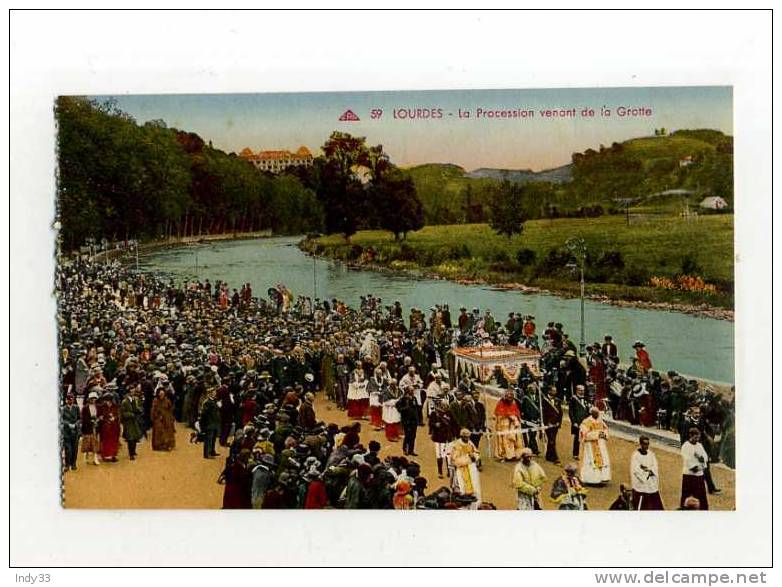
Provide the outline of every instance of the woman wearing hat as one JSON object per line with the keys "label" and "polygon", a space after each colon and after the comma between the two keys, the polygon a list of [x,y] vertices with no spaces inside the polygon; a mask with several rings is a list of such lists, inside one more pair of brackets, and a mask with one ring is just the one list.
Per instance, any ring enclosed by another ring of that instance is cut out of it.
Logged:
{"label": "woman wearing hat", "polygon": [[102,460],[107,461],[116,462],[119,449],[120,429],[119,410],[114,393],[108,390],[103,396],[99,405],[99,421],[100,451]]}
{"label": "woman wearing hat", "polygon": [[96,466],[100,464],[98,456],[99,444],[96,437],[99,417],[99,413],[97,404],[98,394],[98,390],[91,390],[88,395],[87,402],[82,408],[81,415],[82,449],[85,459],[85,463],[89,462],[89,456],[91,452],[93,456],[93,461]]}
{"label": "woman wearing hat", "polygon": [[223,499],[223,509],[252,509],[252,484],[253,478],[250,463],[251,452],[247,449],[242,449],[234,462],[227,470],[225,476],[225,485]]}
{"label": "woman wearing hat", "polygon": [[175,448],[175,431],[173,407],[173,403],[166,392],[166,387],[160,386],[157,391],[157,394],[152,404],[151,414],[152,424],[152,449],[158,451],[169,451]]}
{"label": "woman wearing hat", "polygon": [[636,352],[636,358],[638,362],[638,365],[643,374],[646,374],[652,367],[652,363],[649,355],[645,348],[645,344],[640,341],[636,341],[633,346]]}
{"label": "woman wearing hat", "polygon": [[304,479],[307,483],[306,496],[304,502],[304,509],[323,509],[327,507],[329,503],[325,482],[323,480],[318,464],[312,464],[308,470],[304,475]]}

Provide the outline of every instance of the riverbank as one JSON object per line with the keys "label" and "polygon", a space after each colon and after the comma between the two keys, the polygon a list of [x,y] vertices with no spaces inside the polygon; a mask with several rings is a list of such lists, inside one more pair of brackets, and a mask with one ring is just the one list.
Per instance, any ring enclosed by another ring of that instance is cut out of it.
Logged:
{"label": "riverbank", "polygon": [[[159,249],[169,247],[183,246],[213,242],[247,240],[262,238],[270,238],[274,236],[270,230],[217,234],[197,235],[182,237],[171,237],[167,239],[156,239],[139,243],[138,248],[139,253],[147,253]],[[117,258],[135,253],[135,248],[123,246],[119,248],[116,247],[98,252],[92,257],[99,261]]]}
{"label": "riverbank", "polygon": [[[486,225],[430,226],[409,235],[405,241],[395,241],[389,233],[380,231],[360,231],[347,242],[339,234],[306,239],[299,246],[308,254],[340,261],[351,267],[397,274],[412,278],[443,279],[465,285],[479,285],[505,290],[547,294],[571,299],[580,295],[579,281],[569,268],[564,244],[570,236],[578,235],[585,239],[590,260],[586,278],[586,297],[593,301],[617,306],[669,311],[729,321],[734,320],[733,299],[732,218],[716,217],[699,219],[697,226],[664,219],[653,219],[638,225],[624,225],[622,219],[614,218],[545,220],[525,223],[524,233],[509,239],[497,235]],[[702,277],[700,282],[688,283],[689,291],[650,285],[653,277],[671,286],[683,268]]]}

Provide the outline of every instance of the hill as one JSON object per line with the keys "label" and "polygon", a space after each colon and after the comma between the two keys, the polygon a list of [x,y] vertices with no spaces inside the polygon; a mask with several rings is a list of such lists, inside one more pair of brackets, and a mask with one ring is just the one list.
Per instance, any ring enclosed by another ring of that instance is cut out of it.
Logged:
{"label": "hill", "polygon": [[601,145],[598,150],[589,149],[573,155],[572,181],[567,186],[569,200],[573,205],[597,202],[610,205],[616,198],[632,198],[646,208],[655,208],[654,195],[673,189],[681,189],[693,191],[691,203],[696,203],[706,195],[722,196],[731,206],[733,202],[733,142],[731,137],[714,130],[700,129],[676,131],[670,135],[636,138],[606,147]]}
{"label": "hill", "polygon": [[[504,180],[522,184],[549,184],[547,202],[536,202],[534,218],[578,215],[582,209],[598,207],[605,211],[625,211],[617,199],[626,198],[632,200],[631,211],[654,214],[677,212],[684,208],[685,200],[693,209],[705,195],[722,196],[732,207],[733,201],[733,139],[722,132],[710,129],[679,130],[668,135],[641,137],[572,154],[572,163],[544,171],[481,168],[468,172],[458,165],[432,163],[404,169],[414,182],[423,206],[426,224],[447,224],[486,221],[492,189]],[[688,197],[659,198],[657,194],[674,189],[692,191]]]}
{"label": "hill", "polygon": [[507,180],[514,183],[519,183],[523,184],[531,182],[539,182],[543,181],[557,184],[566,183],[571,180],[571,173],[572,165],[569,164],[555,168],[536,172],[528,169],[524,170],[503,169],[489,168],[480,168],[465,174],[465,177],[472,179],[487,178],[500,181]]}
{"label": "hill", "polygon": [[423,205],[425,224],[447,224],[462,223],[470,219],[469,207],[482,206],[488,202],[490,189],[498,182],[493,178],[473,178],[467,177],[463,168],[457,165],[431,163],[408,168],[404,170],[414,181],[418,195]]}

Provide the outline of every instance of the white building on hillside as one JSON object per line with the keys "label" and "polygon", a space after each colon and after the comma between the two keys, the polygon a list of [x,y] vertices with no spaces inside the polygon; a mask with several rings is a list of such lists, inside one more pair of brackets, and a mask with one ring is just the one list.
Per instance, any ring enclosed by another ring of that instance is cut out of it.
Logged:
{"label": "white building on hillside", "polygon": [[249,148],[243,149],[239,154],[239,156],[251,162],[257,169],[274,173],[278,173],[291,166],[303,166],[307,167],[312,166],[314,158],[308,147],[302,146],[294,153],[286,150],[262,151],[255,153]]}
{"label": "white building on hillside", "polygon": [[728,203],[722,198],[718,196],[711,196],[705,198],[700,202],[699,207],[705,209],[720,210],[728,207]]}

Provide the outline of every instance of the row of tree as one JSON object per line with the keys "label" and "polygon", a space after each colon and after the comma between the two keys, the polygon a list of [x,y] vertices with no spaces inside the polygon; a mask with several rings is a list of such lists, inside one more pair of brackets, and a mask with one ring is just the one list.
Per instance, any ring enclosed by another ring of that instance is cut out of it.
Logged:
{"label": "row of tree", "polygon": [[151,121],[141,125],[117,107],[114,101],[99,102],[81,97],[59,97],[55,111],[58,128],[58,209],[63,245],[69,249],[79,246],[88,237],[113,240],[184,237],[271,229],[275,233],[290,234],[320,231],[343,234],[347,239],[360,228],[380,228],[392,231],[397,238],[423,226],[423,211],[412,181],[392,164],[381,146],[367,146],[365,139],[335,131],[322,147],[323,153],[310,168],[292,168],[278,175],[262,172],[242,157],[216,149],[196,134],[167,127],[163,121]]}

